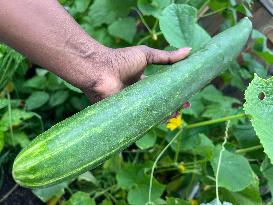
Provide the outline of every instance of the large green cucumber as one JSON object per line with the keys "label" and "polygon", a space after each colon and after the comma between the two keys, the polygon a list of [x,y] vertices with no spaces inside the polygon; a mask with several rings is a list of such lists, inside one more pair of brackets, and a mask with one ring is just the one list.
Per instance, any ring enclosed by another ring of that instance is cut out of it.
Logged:
{"label": "large green cucumber", "polygon": [[125,89],[121,92],[87,108],[71,117],[59,123],[40,135],[26,148],[17,156],[13,166],[13,176],[17,183],[23,186],[30,187],[45,187],[74,177],[97,166],[113,154],[122,150],[137,140],[152,127],[160,122],[167,116],[178,109],[183,102],[187,100],[211,80],[224,70],[226,66],[238,55],[245,44],[253,27],[251,23],[246,17],[235,26],[223,32],[216,36],[201,50],[184,60],[169,67],[165,72],[159,73],[135,84]]}

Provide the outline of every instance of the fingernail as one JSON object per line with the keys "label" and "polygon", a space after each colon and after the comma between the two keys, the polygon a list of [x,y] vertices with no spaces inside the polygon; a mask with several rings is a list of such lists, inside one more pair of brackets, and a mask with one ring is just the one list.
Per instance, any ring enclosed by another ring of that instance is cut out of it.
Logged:
{"label": "fingernail", "polygon": [[189,47],[185,47],[187,48],[182,48],[178,50],[182,52],[188,53],[193,49]]}

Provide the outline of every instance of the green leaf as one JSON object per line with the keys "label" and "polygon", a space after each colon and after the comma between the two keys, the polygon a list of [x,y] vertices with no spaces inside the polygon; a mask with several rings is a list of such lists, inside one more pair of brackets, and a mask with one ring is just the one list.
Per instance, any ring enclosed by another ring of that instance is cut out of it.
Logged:
{"label": "green leaf", "polygon": [[250,70],[250,71],[255,72],[256,72],[258,76],[262,78],[266,78],[267,74],[267,71],[262,64],[260,64],[254,57],[247,53],[242,53],[242,56],[244,61],[246,65]]}
{"label": "green leaf", "polygon": [[36,76],[32,78],[31,79],[26,81],[23,85],[23,86],[31,88],[33,88],[41,90],[46,88],[47,84],[47,80],[45,76]]}
{"label": "green leaf", "polygon": [[160,26],[164,36],[171,46],[178,48],[185,47],[191,47],[193,53],[203,47],[210,39],[210,37],[206,31],[196,23],[197,10],[195,8],[185,4],[172,4],[163,11],[162,15],[159,20]]}
{"label": "green leaf", "polygon": [[0,98],[0,109],[4,108],[8,106],[8,101],[9,103],[8,99],[2,98]]}
{"label": "green leaf", "polygon": [[130,189],[133,185],[138,183],[142,179],[143,175],[144,177],[142,167],[141,165],[125,164],[121,167],[123,168],[118,172],[116,177],[117,179],[117,183],[121,188],[126,189]]}
{"label": "green leaf", "polygon": [[245,15],[246,16],[251,18],[252,17],[253,17],[251,12],[249,8],[243,3],[240,3],[236,8],[237,11]]}
{"label": "green leaf", "polygon": [[252,126],[249,121],[249,123],[241,125],[237,125],[233,127],[233,135],[234,135],[236,139],[239,143],[242,148],[245,148],[258,145],[260,144],[258,137],[257,137],[253,127]]}
{"label": "green leaf", "polygon": [[200,92],[200,94],[202,97],[204,99],[211,102],[218,103],[223,103],[230,104],[235,103],[239,103],[241,102],[237,99],[230,97],[224,96],[221,91],[220,91],[213,86],[214,85],[209,85]]}
{"label": "green leaf", "polygon": [[78,13],[82,13],[85,12],[88,8],[88,7],[91,2],[91,0],[79,0],[77,1],[73,1],[75,2],[72,8],[73,13],[80,12]]}
{"label": "green leaf", "polygon": [[[150,176],[145,175],[144,171],[147,167],[151,168],[152,164],[148,163],[146,164],[123,164],[125,165],[121,167],[123,168],[118,172],[116,177],[118,186],[124,189],[130,190],[129,191],[128,196],[128,200],[129,204],[136,205],[141,205],[145,204],[148,200],[148,192],[149,186]],[[152,199],[154,203],[162,201],[160,197],[164,190],[164,186],[157,181],[158,180],[153,179]]]}
{"label": "green leaf", "polygon": [[212,155],[214,149],[214,145],[212,141],[205,135],[201,133],[198,134],[194,136],[190,135],[183,136],[182,140],[181,141],[182,145],[181,146],[181,150],[185,152],[189,152],[194,154],[196,155],[200,155],[205,157],[208,159],[209,159],[213,156]]}
{"label": "green leaf", "polygon": [[59,197],[63,195],[65,193],[64,190],[68,185],[68,182],[64,182],[50,187],[38,189],[33,189],[32,192],[39,198],[44,202],[46,202],[50,200],[51,198],[55,197]]}
{"label": "green leaf", "polygon": [[98,205],[113,205],[113,204],[110,200],[106,199],[105,199],[102,201],[103,202]]}
{"label": "green leaf", "polygon": [[215,119],[227,116],[236,114],[238,113],[238,109],[232,107],[234,103],[238,104],[242,103],[239,100],[234,98],[225,96],[218,90],[214,87],[214,86],[210,85],[201,91],[199,95],[201,95],[204,100],[209,103],[205,109],[205,110],[202,114],[203,118],[204,117]]}
{"label": "green leaf", "polygon": [[25,103],[26,109],[28,110],[32,110],[42,107],[49,99],[49,94],[45,92],[41,91],[35,91],[37,92],[33,92],[27,99]]}
{"label": "green leaf", "polygon": [[5,144],[5,142],[4,133],[0,131],[0,154],[3,149]]}
{"label": "green leaf", "polygon": [[156,136],[154,132],[152,131],[150,131],[137,141],[136,144],[140,149],[146,149],[150,148],[154,146],[156,142]]}
{"label": "green leaf", "polygon": [[126,17],[130,11],[131,7],[135,6],[136,4],[135,0],[125,0],[127,1],[121,0],[95,0],[95,1],[90,8],[89,14],[90,24],[95,27],[100,26],[105,23],[106,24],[110,24],[117,20],[119,18]]}
{"label": "green leaf", "polygon": [[262,79],[255,74],[254,78],[246,90],[245,95],[246,102],[244,105],[244,109],[246,113],[252,116],[251,121],[255,131],[261,142],[264,148],[265,152],[268,156],[272,163],[273,161],[273,149],[272,151],[273,143],[273,139],[272,135],[273,131],[273,117],[272,119],[273,113],[273,77],[267,80]]}
{"label": "green leaf", "polygon": [[83,93],[80,89],[63,80],[63,84],[68,88],[73,91],[77,93]]}
{"label": "green leaf", "polygon": [[[244,157],[240,155],[229,152],[229,151],[225,150],[222,155],[222,159],[220,168],[219,177],[219,186],[227,189],[231,191],[237,192],[242,190],[244,189],[252,183],[254,179],[253,174],[253,172],[247,159]],[[213,168],[215,176],[216,174],[219,159],[220,149],[221,151],[221,146],[218,146],[214,151],[213,156],[211,162]]]}
{"label": "green leaf", "polygon": [[[35,114],[31,112],[27,112],[23,110],[17,109],[13,109],[11,112],[11,122],[12,126],[18,126],[25,120],[32,118],[34,115]],[[1,128],[3,127],[5,132],[6,131],[9,129],[9,113],[7,110],[4,115],[2,117],[0,121],[1,127]]]}
{"label": "green leaf", "polygon": [[25,133],[21,131],[17,131],[13,133],[13,140],[14,144],[18,144],[23,148],[27,146],[30,142],[30,140],[26,134],[27,133]]}
{"label": "green leaf", "polygon": [[[259,183],[257,179],[256,179],[247,187],[243,190],[239,192],[233,192],[223,189],[221,191],[221,198],[222,198],[227,201],[229,201],[233,203],[233,205],[263,205],[259,190]],[[237,173],[233,175],[237,175],[239,173]]]}
{"label": "green leaf", "polygon": [[[142,183],[139,183],[133,186],[129,191],[128,196],[128,200],[129,204],[134,205],[143,205],[147,203],[148,201],[149,182],[149,178],[150,179],[147,175],[145,178],[144,176]],[[153,181],[152,194],[151,200],[156,204],[161,201],[160,198],[164,190],[164,186],[154,179]]]}
{"label": "green leaf", "polygon": [[258,31],[254,29],[251,36],[254,41],[253,50],[257,56],[258,55],[261,58],[268,64],[273,64],[273,53],[267,46],[267,37]]}
{"label": "green leaf", "polygon": [[139,10],[144,14],[142,15],[151,15],[157,18],[159,18],[162,12],[165,8],[171,4],[171,0],[138,0],[138,6]]}
{"label": "green leaf", "polygon": [[70,199],[64,203],[62,204],[65,205],[96,205],[95,201],[89,197],[91,196],[87,195],[89,194],[79,191],[75,193],[70,197]]}
{"label": "green leaf", "polygon": [[93,183],[95,186],[99,186],[99,182],[95,177],[90,171],[88,171],[84,173],[79,176],[78,176],[77,180],[80,181],[84,181]]}
{"label": "green leaf", "polygon": [[167,205],[191,205],[191,203],[178,198],[175,198],[171,197],[167,199]]}
{"label": "green leaf", "polygon": [[265,178],[266,178],[268,187],[269,187],[271,194],[272,196],[273,192],[273,166],[267,158],[263,161],[263,162],[260,169]]}
{"label": "green leaf", "polygon": [[69,92],[67,91],[60,90],[60,91],[55,92],[50,98],[49,102],[50,106],[54,107],[62,104],[67,100],[69,96]]}
{"label": "green leaf", "polygon": [[198,117],[200,116],[203,111],[204,111],[205,107],[201,99],[202,99],[202,95],[201,97],[200,93],[195,94],[193,97],[190,98],[189,102],[191,106],[190,108],[183,110],[183,114],[193,115],[193,116],[197,118]]}
{"label": "green leaf", "polygon": [[1,45],[2,50],[3,54],[1,55],[3,55],[0,60],[0,89],[2,89],[12,78],[15,72],[20,65],[22,65],[22,63],[24,59],[25,58],[14,50],[5,45]]}
{"label": "green leaf", "polygon": [[128,43],[132,43],[136,33],[136,22],[135,18],[129,17],[121,19],[120,19],[112,23],[108,28],[109,33],[113,36],[116,37],[117,37],[128,42]]}

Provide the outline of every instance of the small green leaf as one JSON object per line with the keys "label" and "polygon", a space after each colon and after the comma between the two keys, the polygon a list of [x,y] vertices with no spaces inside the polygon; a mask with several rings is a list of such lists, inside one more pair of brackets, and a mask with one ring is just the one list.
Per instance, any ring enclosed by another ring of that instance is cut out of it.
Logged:
{"label": "small green leaf", "polygon": [[129,189],[140,181],[144,175],[143,174],[142,167],[141,165],[125,164],[121,167],[123,168],[117,173],[116,179],[117,177],[117,182],[120,187],[125,189]]}
{"label": "small green leaf", "polygon": [[121,19],[120,19],[112,23],[108,28],[109,33],[113,36],[116,37],[117,37],[128,42],[128,43],[132,43],[135,35],[136,33],[136,22],[135,18],[129,17]]}
{"label": "small green leaf", "polygon": [[200,155],[205,157],[208,159],[210,159],[212,155],[214,149],[214,145],[212,141],[205,135],[201,133],[198,134],[194,136],[190,135],[185,135],[182,139],[182,143],[181,147],[182,151],[192,153],[196,155]]}
{"label": "small green leaf", "polygon": [[[246,65],[252,72],[256,72],[257,73],[259,77],[264,78],[266,78],[267,74],[267,71],[262,64],[261,64],[256,60],[251,55],[247,53],[242,53],[242,56],[244,61]],[[252,75],[251,76],[252,78]]]}
{"label": "small green leaf", "polygon": [[[143,177],[143,182],[137,184],[132,187],[129,191],[128,196],[128,200],[129,204],[134,205],[143,205],[147,203],[148,201],[149,182],[149,177],[145,177],[144,179]],[[156,202],[161,201],[160,198],[164,190],[164,186],[154,179],[153,182],[152,196],[151,200],[156,204],[159,204]]]}
{"label": "small green leaf", "polygon": [[267,184],[269,189],[270,189],[271,194],[273,194],[273,166],[268,159],[267,157],[263,162],[261,166],[261,169],[260,169],[262,173],[267,180]]}
{"label": "small green leaf", "polygon": [[[12,126],[18,126],[25,120],[32,118],[34,115],[35,114],[31,112],[27,112],[23,110],[17,109],[13,109],[11,112],[11,122]],[[2,128],[4,128],[4,132],[5,131],[9,129],[9,113],[7,110],[4,115],[2,117],[0,121],[1,127]]]}
{"label": "small green leaf", "polygon": [[37,92],[33,92],[27,99],[25,103],[26,109],[28,110],[32,110],[42,107],[49,99],[49,94],[45,92],[41,91],[35,91]]}
{"label": "small green leaf", "polygon": [[[221,198],[232,203],[233,203],[233,205],[263,205],[259,190],[259,183],[256,176],[255,175],[255,180],[247,187],[243,190],[239,192],[235,192],[229,191],[225,189],[221,189]],[[233,175],[237,175],[239,173],[237,173]]]}
{"label": "small green leaf", "polygon": [[160,24],[160,27],[162,31],[164,36],[171,46],[178,48],[185,47],[191,47],[193,53],[203,47],[210,39],[210,37],[206,31],[196,23],[197,10],[195,8],[185,4],[172,4],[163,11],[162,15],[159,20]]}
{"label": "small green leaf", "polygon": [[98,205],[113,205],[113,204],[110,200],[106,199],[105,199],[102,201],[103,202]]}
{"label": "small green leaf", "polygon": [[2,98],[0,98],[0,109],[4,108],[8,106],[8,101],[9,103],[8,99]]}
{"label": "small green leaf", "polygon": [[55,92],[50,98],[49,102],[50,106],[54,107],[62,104],[67,100],[69,96],[69,92],[67,91],[60,90],[60,91]]}
{"label": "small green leaf", "polygon": [[267,46],[267,37],[265,35],[254,29],[251,36],[254,41],[253,50],[255,53],[257,55],[265,61],[268,65],[273,64],[273,53]]}
{"label": "small green leaf", "polygon": [[95,0],[91,7],[90,8],[89,13],[89,17],[91,25],[95,27],[100,26],[105,23],[106,24],[110,24],[117,20],[119,18],[126,17],[130,11],[131,7],[135,6],[136,3],[135,0],[125,0],[127,1],[121,0]]}
{"label": "small green leaf", "polygon": [[150,148],[154,146],[156,142],[156,137],[155,133],[151,131],[152,132],[149,132],[146,134],[136,142],[136,145],[141,149],[146,149]]}
{"label": "small green leaf", "polygon": [[84,173],[79,176],[78,175],[78,179],[77,177],[78,181],[84,181],[93,183],[95,186],[99,186],[99,182],[95,177],[90,171],[88,171]]}
{"label": "small green leaf", "polygon": [[157,18],[159,18],[162,12],[165,8],[171,4],[171,0],[138,0],[138,7],[143,14],[144,15],[151,15]]}
{"label": "small green leaf", "polygon": [[87,195],[89,194],[79,191],[77,192],[71,196],[69,200],[62,204],[65,205],[96,205],[95,201],[89,197],[91,196]]}
{"label": "small green leaf", "polygon": [[17,68],[22,65],[24,58],[23,56],[18,53],[14,50],[5,45],[1,45],[1,49],[3,54],[3,56],[0,60],[0,89],[4,88],[6,85],[12,78]]}
{"label": "small green leaf", "polygon": [[47,80],[45,76],[36,76],[32,78],[31,79],[26,81],[23,85],[23,86],[31,88],[39,89],[40,90],[44,89],[47,85]]}
{"label": "small green leaf", "polygon": [[44,202],[46,202],[50,200],[51,198],[55,197],[59,197],[63,195],[65,193],[64,190],[67,186],[68,184],[67,182],[63,182],[63,183],[55,185],[50,187],[38,189],[33,189],[32,192],[39,198]]}
{"label": "small green leaf", "polygon": [[[237,192],[242,190],[244,189],[252,183],[253,183],[254,178],[253,176],[253,172],[247,159],[240,155],[235,154],[225,150],[222,155],[222,159],[220,168],[219,177],[219,186],[227,189],[231,191]],[[211,162],[213,168],[215,176],[216,174],[219,158],[219,156],[221,148],[219,145],[214,151],[213,156]]]}
{"label": "small green leaf", "polygon": [[30,142],[30,140],[26,134],[27,133],[25,133],[21,131],[17,131],[13,133],[13,142],[14,144],[18,144],[23,148],[27,146]]}
{"label": "small green leaf", "polygon": [[244,105],[244,109],[246,113],[252,116],[251,121],[255,131],[261,142],[264,148],[265,152],[268,156],[272,163],[273,161],[273,149],[272,151],[273,143],[273,135],[272,137],[273,129],[273,117],[272,119],[273,113],[273,77],[267,80],[262,79],[255,74],[254,78],[246,90],[245,95],[246,102]]}
{"label": "small green leaf", "polygon": [[91,0],[79,0],[77,1],[73,1],[75,2],[72,8],[73,13],[80,12],[78,13],[82,13],[85,12],[88,8],[88,7],[91,2]]}

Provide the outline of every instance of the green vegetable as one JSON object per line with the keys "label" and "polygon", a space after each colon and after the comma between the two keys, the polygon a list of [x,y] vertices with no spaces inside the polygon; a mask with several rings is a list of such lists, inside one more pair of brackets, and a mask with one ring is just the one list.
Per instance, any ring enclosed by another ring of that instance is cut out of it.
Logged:
{"label": "green vegetable", "polygon": [[137,140],[152,127],[160,122],[167,116],[178,109],[183,102],[187,100],[217,75],[224,70],[227,65],[238,55],[245,44],[252,29],[251,23],[246,17],[240,23],[216,36],[202,49],[183,61],[175,64],[165,71],[157,74],[135,84],[125,89],[121,92],[98,103],[91,106],[69,118],[59,123],[33,140],[30,145],[21,152],[17,157],[14,163],[13,170],[13,176],[17,183],[23,186],[32,187],[44,187],[70,179],[80,174],[97,166],[115,153],[124,149]]}

